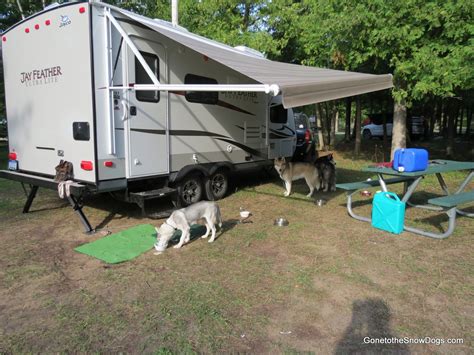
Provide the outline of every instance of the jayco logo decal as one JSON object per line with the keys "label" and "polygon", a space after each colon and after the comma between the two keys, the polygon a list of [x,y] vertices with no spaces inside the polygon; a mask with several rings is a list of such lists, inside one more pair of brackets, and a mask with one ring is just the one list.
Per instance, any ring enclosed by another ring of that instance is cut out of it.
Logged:
{"label": "jayco logo decal", "polygon": [[61,28],[70,24],[71,24],[71,20],[70,19],[67,15],[60,15],[60,23],[59,27]]}
{"label": "jayco logo decal", "polygon": [[61,66],[57,66],[48,68],[40,69],[35,69],[28,72],[24,72],[20,73],[20,82],[26,86],[34,86],[50,84],[58,82],[59,78],[63,75],[62,73]]}

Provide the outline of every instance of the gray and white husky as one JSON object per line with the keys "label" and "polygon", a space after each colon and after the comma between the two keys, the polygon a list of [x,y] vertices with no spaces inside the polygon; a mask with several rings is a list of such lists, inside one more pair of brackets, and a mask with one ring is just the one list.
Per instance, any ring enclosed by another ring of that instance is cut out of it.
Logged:
{"label": "gray and white husky", "polygon": [[221,229],[222,225],[222,221],[219,207],[216,202],[202,201],[191,205],[185,208],[174,211],[171,215],[159,228],[155,228],[157,232],[157,241],[154,246],[157,252],[161,253],[166,249],[170,239],[176,230],[181,230],[182,233],[178,244],[173,247],[176,248],[181,248],[184,244],[189,242],[190,238],[190,226],[203,218],[205,220],[206,232],[201,238],[207,238],[211,230],[212,234],[208,242],[210,243],[214,241],[216,234],[216,224],[218,224]]}
{"label": "gray and white husky", "polygon": [[289,162],[284,158],[276,158],[274,162],[274,166],[276,170],[279,174],[281,178],[285,183],[286,190],[283,196],[289,196],[291,193],[292,181],[298,180],[304,178],[310,190],[310,191],[307,197],[311,197],[313,194],[315,189],[319,191],[320,185],[320,175],[317,169],[313,163],[305,162]]}

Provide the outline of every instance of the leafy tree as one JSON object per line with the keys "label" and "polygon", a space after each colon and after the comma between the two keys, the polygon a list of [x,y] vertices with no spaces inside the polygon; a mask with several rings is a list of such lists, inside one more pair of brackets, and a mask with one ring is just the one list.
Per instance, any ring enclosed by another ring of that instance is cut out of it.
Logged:
{"label": "leafy tree", "polygon": [[472,69],[474,28],[472,18],[474,11],[474,4],[468,1],[408,0],[390,2],[382,0],[364,0],[356,2],[351,0],[305,0],[302,4],[308,11],[298,19],[301,33],[300,42],[306,53],[306,64],[376,73],[393,72],[395,88],[391,91],[394,102],[394,130],[392,140],[392,150],[405,146],[406,118],[406,110],[415,100],[419,100],[428,95],[443,97],[452,97],[460,90],[466,90],[473,87],[473,73]]}

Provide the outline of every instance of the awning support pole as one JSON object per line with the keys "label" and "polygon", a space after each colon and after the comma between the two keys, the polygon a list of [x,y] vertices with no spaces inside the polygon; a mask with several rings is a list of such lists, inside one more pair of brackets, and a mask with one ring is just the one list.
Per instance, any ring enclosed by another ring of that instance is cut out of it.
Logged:
{"label": "awning support pole", "polygon": [[[108,154],[115,155],[116,151],[115,138],[115,125],[113,108],[112,104],[113,100],[113,92],[110,90],[107,94],[107,105],[108,127],[109,143],[108,150]],[[108,15],[104,19],[104,23],[105,29],[104,29],[106,49],[106,68],[107,84],[112,85],[111,81],[113,75],[112,68],[112,50],[111,27]],[[110,9],[108,8],[104,8],[104,13],[109,15]]]}
{"label": "awning support pole", "polygon": [[109,11],[104,11],[105,15],[115,27],[127,44],[141,64],[152,81],[155,86],[160,86],[159,80],[156,77],[154,73],[149,66],[132,41],[128,35],[118,23],[117,21]]}

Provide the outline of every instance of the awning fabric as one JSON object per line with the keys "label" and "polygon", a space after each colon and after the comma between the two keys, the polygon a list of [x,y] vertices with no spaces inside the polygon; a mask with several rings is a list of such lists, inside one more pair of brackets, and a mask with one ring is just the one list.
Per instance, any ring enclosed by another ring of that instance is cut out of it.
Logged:
{"label": "awning fabric", "polygon": [[305,105],[337,99],[390,88],[392,87],[392,74],[377,75],[304,66],[273,61],[246,53],[226,45],[191,33],[179,27],[173,27],[164,21],[154,20],[112,6],[112,8],[129,18],[136,21],[165,36],[234,70],[261,84],[278,85],[281,91],[283,104],[286,108]]}

